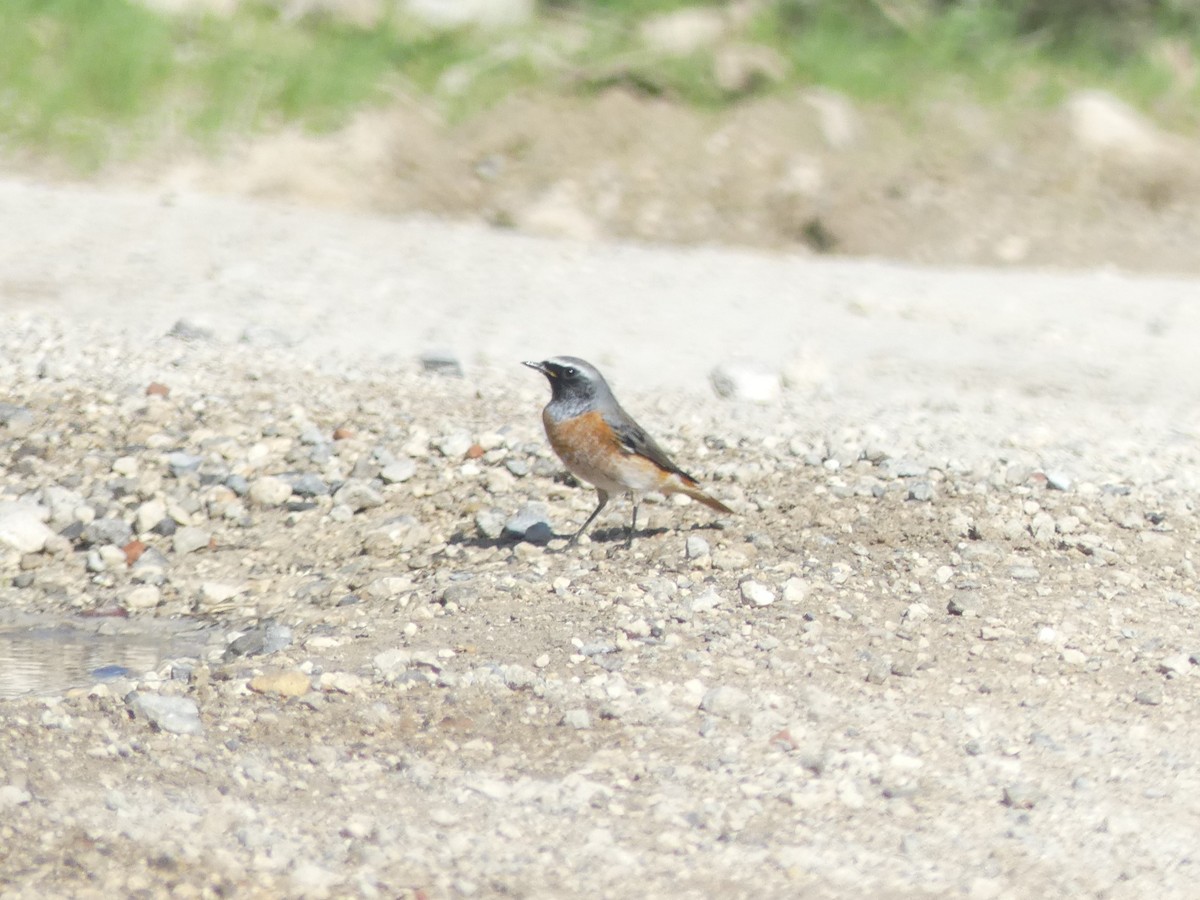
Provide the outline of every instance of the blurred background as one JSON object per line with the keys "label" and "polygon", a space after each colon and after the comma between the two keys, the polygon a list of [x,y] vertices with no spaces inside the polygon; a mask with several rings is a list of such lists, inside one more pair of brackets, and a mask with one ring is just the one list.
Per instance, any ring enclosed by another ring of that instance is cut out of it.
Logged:
{"label": "blurred background", "polygon": [[870,256],[925,262],[1200,271],[1199,0],[736,0],[66,0],[4,0],[0,5],[0,163],[11,174],[195,189],[390,214],[428,213],[541,235],[748,246],[795,253]]}

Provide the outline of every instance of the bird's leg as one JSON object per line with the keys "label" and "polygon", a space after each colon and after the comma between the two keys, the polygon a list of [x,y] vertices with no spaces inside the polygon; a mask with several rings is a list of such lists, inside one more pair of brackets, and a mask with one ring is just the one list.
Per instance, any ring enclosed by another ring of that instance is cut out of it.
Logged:
{"label": "bird's leg", "polygon": [[569,541],[568,546],[574,545],[583,534],[591,523],[607,504],[609,497],[608,493],[597,488],[599,503],[595,509],[579,529]]}
{"label": "bird's leg", "polygon": [[632,548],[633,538],[636,530],[636,526],[638,509],[638,498],[636,494],[632,494],[633,508],[632,518],[626,544],[627,549]]}

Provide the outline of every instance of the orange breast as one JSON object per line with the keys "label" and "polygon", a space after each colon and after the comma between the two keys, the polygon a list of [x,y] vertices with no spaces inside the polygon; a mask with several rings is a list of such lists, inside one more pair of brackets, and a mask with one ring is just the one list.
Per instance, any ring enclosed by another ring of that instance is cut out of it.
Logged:
{"label": "orange breast", "polygon": [[571,473],[607,492],[658,490],[667,474],[649,460],[628,452],[620,443],[599,412],[592,411],[565,421],[555,422],[547,415],[543,415],[544,425],[552,447]]}

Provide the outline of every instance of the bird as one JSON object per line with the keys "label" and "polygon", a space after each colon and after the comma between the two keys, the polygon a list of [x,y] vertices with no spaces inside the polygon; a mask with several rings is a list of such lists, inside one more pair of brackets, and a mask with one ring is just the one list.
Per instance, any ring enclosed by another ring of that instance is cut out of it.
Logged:
{"label": "bird", "polygon": [[595,487],[599,504],[567,544],[574,545],[604,508],[613,494],[630,493],[633,501],[633,512],[626,545],[631,547],[636,527],[640,496],[646,492],[683,493],[721,514],[734,514],[730,508],[701,489],[696,479],[680,468],[640,425],[621,407],[601,373],[585,360],[570,356],[557,356],[541,361],[524,361],[524,365],[541,372],[549,381],[553,396],[542,412],[543,425],[552,448],[573,475]]}

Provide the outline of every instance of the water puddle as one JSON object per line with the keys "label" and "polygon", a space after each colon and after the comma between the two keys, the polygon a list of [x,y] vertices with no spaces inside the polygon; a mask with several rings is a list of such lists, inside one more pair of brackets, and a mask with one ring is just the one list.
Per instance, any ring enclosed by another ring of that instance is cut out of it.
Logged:
{"label": "water puddle", "polygon": [[29,695],[51,695],[121,677],[136,677],[156,669],[163,660],[201,656],[213,628],[195,623],[119,623],[71,623],[66,624],[26,625],[22,627],[0,627],[0,699]]}

